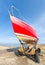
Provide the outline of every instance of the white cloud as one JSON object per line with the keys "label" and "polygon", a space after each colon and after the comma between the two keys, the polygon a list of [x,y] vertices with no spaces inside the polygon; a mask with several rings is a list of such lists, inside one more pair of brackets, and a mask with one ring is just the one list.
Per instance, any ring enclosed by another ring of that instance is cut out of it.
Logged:
{"label": "white cloud", "polygon": [[9,37],[8,39],[13,40],[11,39],[15,39],[15,37]]}

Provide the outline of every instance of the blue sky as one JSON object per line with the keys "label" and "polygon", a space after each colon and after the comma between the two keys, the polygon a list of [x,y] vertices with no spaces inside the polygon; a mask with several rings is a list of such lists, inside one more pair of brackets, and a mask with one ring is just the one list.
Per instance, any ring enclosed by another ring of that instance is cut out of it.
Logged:
{"label": "blue sky", "polygon": [[[19,9],[19,12],[16,12],[16,10],[14,10],[14,14],[17,18],[18,17],[23,20],[28,24],[32,26],[36,31],[38,35],[39,39],[39,41],[37,42],[41,43],[45,43],[45,0],[0,0],[0,44],[3,44],[8,43],[6,44],[10,43],[10,46],[12,43],[12,45],[16,44],[20,44],[18,40],[14,34],[11,23],[9,15],[8,10],[10,7],[11,6],[13,5],[14,6]],[[21,12],[21,16],[17,13]]]}

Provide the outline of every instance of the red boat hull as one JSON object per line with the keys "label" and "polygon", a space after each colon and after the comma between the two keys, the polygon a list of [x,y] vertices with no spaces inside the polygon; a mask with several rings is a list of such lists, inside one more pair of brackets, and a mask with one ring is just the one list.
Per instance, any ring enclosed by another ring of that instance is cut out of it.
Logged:
{"label": "red boat hull", "polygon": [[21,20],[11,15],[10,16],[11,19],[14,32],[18,38],[19,39],[27,42],[28,41],[32,40],[33,41],[37,40],[38,38],[38,37],[34,29],[30,26],[25,23]]}

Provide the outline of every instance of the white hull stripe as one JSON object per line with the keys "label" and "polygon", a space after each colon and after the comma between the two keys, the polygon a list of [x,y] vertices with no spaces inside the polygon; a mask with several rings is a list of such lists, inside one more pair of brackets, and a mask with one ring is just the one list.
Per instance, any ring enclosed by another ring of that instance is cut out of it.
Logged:
{"label": "white hull stripe", "polygon": [[25,37],[35,39],[37,38],[30,36],[24,34],[16,33],[15,34],[16,36]]}

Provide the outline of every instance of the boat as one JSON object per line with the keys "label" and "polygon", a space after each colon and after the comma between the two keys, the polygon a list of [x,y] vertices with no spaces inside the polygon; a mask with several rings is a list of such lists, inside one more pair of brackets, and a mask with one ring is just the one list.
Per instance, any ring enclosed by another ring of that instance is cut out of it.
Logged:
{"label": "boat", "polygon": [[[40,53],[40,48],[36,49],[36,47],[38,40],[39,39],[37,34],[33,27],[30,25],[29,25],[20,19],[11,14],[10,13],[10,17],[12,25],[14,32],[15,35],[20,42],[21,44],[21,46],[18,50],[19,54],[22,55],[23,54],[24,55],[31,56],[35,58],[38,63],[39,61],[38,55],[39,57],[38,52]],[[28,47],[29,48],[25,48],[24,45],[24,41],[25,43]],[[23,41],[23,42],[22,43],[22,41]],[[31,44],[31,45],[30,46],[30,44]]]}

